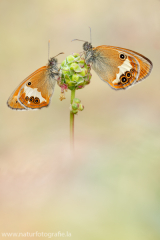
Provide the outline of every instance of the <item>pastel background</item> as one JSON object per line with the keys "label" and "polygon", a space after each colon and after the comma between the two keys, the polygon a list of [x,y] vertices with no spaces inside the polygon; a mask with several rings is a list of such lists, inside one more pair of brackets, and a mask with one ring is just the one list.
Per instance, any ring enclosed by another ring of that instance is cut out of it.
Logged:
{"label": "pastel background", "polygon": [[[71,0],[0,0],[0,124],[1,128],[0,133],[0,232],[54,232],[70,232],[73,237],[62,239],[85,240],[160,240],[160,98],[160,79],[159,75],[160,65],[160,0],[83,0],[79,1]],[[69,115],[70,91],[66,95],[66,101],[59,102],[60,89],[57,85],[49,108],[36,111],[20,112],[9,109],[6,104],[7,99],[19,83],[35,70],[47,63],[48,55],[48,40],[51,40],[50,56],[54,56],[64,50],[65,54],[58,57],[60,63],[69,53],[82,51],[82,42],[70,42],[75,38],[90,41],[89,25],[92,29],[92,38],[93,46],[108,45],[123,47],[139,52],[152,60],[154,66],[151,75],[141,83],[125,91],[114,91],[92,71],[91,84],[76,92],[76,96],[80,98],[85,107],[84,111],[79,113],[75,120],[75,156],[71,157],[69,139]],[[48,239],[43,237],[38,239]]]}

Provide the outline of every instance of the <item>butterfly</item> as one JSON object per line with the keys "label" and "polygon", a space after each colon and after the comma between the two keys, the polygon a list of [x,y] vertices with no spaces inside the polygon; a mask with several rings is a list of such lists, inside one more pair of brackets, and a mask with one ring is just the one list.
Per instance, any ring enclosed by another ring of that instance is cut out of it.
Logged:
{"label": "butterfly", "polygon": [[[53,57],[48,60],[48,64],[47,65],[40,68],[34,72],[21,82],[20,84],[13,93],[12,93],[7,102],[8,107],[15,110],[25,110],[36,109],[40,109],[49,105],[52,94],[53,94],[56,81],[60,75],[60,73],[58,67],[58,63],[57,58]],[[58,55],[63,53],[59,53]]]}
{"label": "butterfly", "polygon": [[[105,45],[100,46],[96,47],[92,47],[92,44],[86,41],[84,41],[83,47],[85,58],[86,63],[91,65],[94,70],[100,78],[102,80],[108,83],[110,87],[116,90],[120,90],[125,89],[139,82],[148,77],[151,72],[153,65],[149,59],[142,55],[134,51],[124,48]],[[74,39],[75,40],[83,41],[84,40]]]}

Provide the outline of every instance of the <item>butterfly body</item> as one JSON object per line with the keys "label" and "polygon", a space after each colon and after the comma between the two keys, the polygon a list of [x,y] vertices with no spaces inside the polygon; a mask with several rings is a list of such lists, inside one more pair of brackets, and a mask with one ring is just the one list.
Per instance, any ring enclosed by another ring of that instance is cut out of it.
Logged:
{"label": "butterfly body", "polygon": [[91,64],[94,70],[102,80],[108,83],[113,89],[118,90],[125,89],[146,78],[150,73],[153,67],[152,63],[149,59],[142,55],[138,53],[131,50],[118,47],[104,45],[93,48],[91,43],[85,42],[83,45],[85,56],[85,60],[87,64]]}
{"label": "butterfly body", "polygon": [[41,67],[26,78],[11,95],[7,101],[7,105],[12,109],[19,110],[40,109],[49,105],[51,97],[53,93],[56,81],[59,76],[59,70],[57,66],[57,59],[53,58],[51,58],[46,66]]}

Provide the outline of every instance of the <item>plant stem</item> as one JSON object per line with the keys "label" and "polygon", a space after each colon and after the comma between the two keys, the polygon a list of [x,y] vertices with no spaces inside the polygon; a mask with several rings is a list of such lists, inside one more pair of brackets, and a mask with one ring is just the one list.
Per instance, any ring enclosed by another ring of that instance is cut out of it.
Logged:
{"label": "plant stem", "polygon": [[[71,149],[73,152],[74,148],[74,114],[71,110],[70,113],[70,141]],[[74,89],[72,90],[71,91],[71,105],[73,102],[74,97],[75,99],[75,89]]]}

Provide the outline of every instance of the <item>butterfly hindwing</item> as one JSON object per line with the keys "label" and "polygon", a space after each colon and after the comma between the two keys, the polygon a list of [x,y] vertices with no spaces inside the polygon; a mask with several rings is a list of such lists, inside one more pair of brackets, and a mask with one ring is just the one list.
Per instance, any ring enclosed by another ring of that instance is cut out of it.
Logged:
{"label": "butterfly hindwing", "polygon": [[152,68],[153,68],[153,64],[152,63],[149,59],[144,56],[143,55],[131,50],[123,48],[117,47],[113,47],[111,48],[115,48],[121,51],[123,51],[129,54],[134,57],[135,57],[138,62],[140,66],[140,72],[139,77],[135,83],[139,82],[139,81],[143,80],[147,77],[148,77],[151,72]]}
{"label": "butterfly hindwing", "polygon": [[50,99],[53,93],[55,84],[56,82],[54,78],[50,72],[49,71],[49,66],[45,66],[40,68],[27,77],[10,96],[7,102],[7,105],[11,108],[16,110],[20,110],[37,109],[48,106],[50,101]]}
{"label": "butterfly hindwing", "polygon": [[50,99],[53,93],[55,84],[56,82],[54,78],[53,79],[49,73],[49,70],[47,66],[39,69],[28,79],[27,80],[22,87],[19,92],[18,97],[19,102],[25,107],[31,109],[39,109],[43,107],[45,107],[49,105]]}
{"label": "butterfly hindwing", "polygon": [[102,80],[107,82],[111,87],[117,90],[121,89],[125,89],[130,86],[134,84],[138,79],[140,71],[140,66],[136,58],[132,55],[118,49],[115,49],[109,46],[98,46],[100,47],[93,48],[94,59],[92,63],[92,67],[98,75]]}

